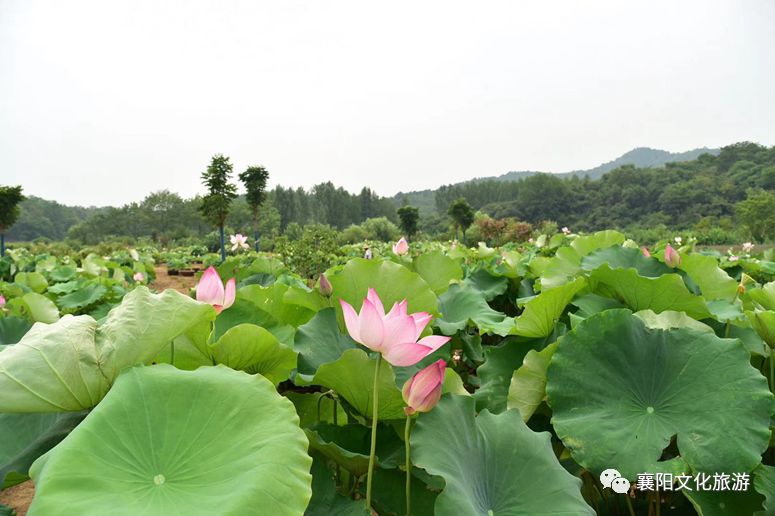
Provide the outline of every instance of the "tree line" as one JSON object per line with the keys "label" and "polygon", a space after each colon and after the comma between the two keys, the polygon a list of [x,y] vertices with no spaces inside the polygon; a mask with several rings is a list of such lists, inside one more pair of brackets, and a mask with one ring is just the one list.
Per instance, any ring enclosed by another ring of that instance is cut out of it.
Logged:
{"label": "tree line", "polygon": [[[451,238],[472,220],[460,199],[472,209],[495,219],[511,219],[532,224],[550,221],[579,230],[591,231],[606,228],[633,229],[655,227],[686,229],[730,230],[742,225],[757,239],[774,238],[775,209],[770,210],[770,199],[775,198],[775,148],[745,142],[724,147],[718,155],[704,154],[694,160],[667,164],[659,168],[620,167],[595,180],[576,176],[564,179],[548,174],[539,174],[515,181],[485,180],[442,186],[434,192],[437,215],[417,216],[417,210],[404,210],[414,222],[404,220],[399,214],[407,199],[384,199],[367,187],[354,194],[327,181],[308,189],[277,187],[268,191],[261,190],[258,209],[248,195],[229,194],[228,210],[215,218],[204,215],[209,193],[186,200],[169,191],[153,192],[141,201],[114,208],[90,208],[70,207],[32,197],[21,202],[18,221],[6,232],[10,240],[32,240],[41,236],[55,240],[70,238],[86,243],[96,243],[112,236],[147,237],[163,242],[200,238],[213,232],[213,225],[246,232],[256,229],[263,236],[279,235],[305,225],[320,224],[344,231],[374,220],[385,220],[370,223],[377,233],[394,235],[387,225],[401,226],[403,232],[422,232],[426,237]],[[350,229],[349,233],[354,238],[364,233]]]}

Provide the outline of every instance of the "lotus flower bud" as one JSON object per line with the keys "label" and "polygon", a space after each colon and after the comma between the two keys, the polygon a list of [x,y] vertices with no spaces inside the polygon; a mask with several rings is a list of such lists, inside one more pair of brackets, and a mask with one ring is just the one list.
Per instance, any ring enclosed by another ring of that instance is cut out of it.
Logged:
{"label": "lotus flower bud", "polygon": [[320,274],[319,279],[319,289],[320,293],[326,297],[330,297],[333,292],[333,286],[327,278],[325,274]]}
{"label": "lotus flower bud", "polygon": [[409,247],[408,243],[403,236],[400,240],[393,245],[393,253],[399,256],[407,254]]}
{"label": "lotus flower bud", "polygon": [[649,257],[651,257],[651,255],[647,247],[645,246],[643,246],[639,249],[641,249],[643,255],[648,258]]}
{"label": "lotus flower bud", "polygon": [[670,267],[675,268],[679,266],[680,262],[680,255],[669,243],[665,249],[665,253],[664,255],[665,263]]}
{"label": "lotus flower bud", "polygon": [[402,392],[403,399],[408,406],[404,410],[407,415],[411,415],[418,412],[428,412],[436,405],[441,396],[442,389],[445,373],[446,364],[444,360],[440,359],[417,373],[405,383]]}
{"label": "lotus flower bud", "polygon": [[0,295],[0,307],[4,306],[6,303],[6,298],[5,300],[4,296]]}
{"label": "lotus flower bud", "polygon": [[139,282],[143,282],[145,279],[144,274],[141,272],[136,272],[133,276],[134,281]]}
{"label": "lotus flower bud", "polygon": [[202,276],[196,288],[196,297],[197,301],[204,302],[212,305],[218,314],[225,309],[229,308],[234,303],[236,296],[236,280],[232,277],[224,286],[218,273],[214,267],[210,266]]}

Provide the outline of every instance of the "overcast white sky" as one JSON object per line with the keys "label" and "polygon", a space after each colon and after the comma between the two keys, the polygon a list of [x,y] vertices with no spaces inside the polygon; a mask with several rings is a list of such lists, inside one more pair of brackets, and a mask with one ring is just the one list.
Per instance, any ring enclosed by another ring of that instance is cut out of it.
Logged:
{"label": "overcast white sky", "polygon": [[264,164],[271,173],[270,185],[309,186],[328,179],[354,192],[367,185],[384,195],[517,170],[562,171],[593,167],[640,145],[679,151],[746,140],[775,145],[775,0],[627,1],[390,1],[337,0],[317,1],[0,0],[0,184],[22,184],[27,193],[68,203],[107,205],[142,199],[148,192],[167,188],[188,197],[202,191],[198,177],[215,152],[231,156],[237,174],[250,164]]}

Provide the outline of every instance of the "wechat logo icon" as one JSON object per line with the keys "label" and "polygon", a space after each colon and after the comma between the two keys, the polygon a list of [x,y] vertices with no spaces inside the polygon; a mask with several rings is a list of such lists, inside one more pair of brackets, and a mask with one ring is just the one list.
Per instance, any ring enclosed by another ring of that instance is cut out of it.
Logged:
{"label": "wechat logo icon", "polygon": [[630,483],[627,479],[622,477],[620,473],[615,469],[605,469],[600,476],[600,483],[606,488],[610,488],[615,492],[621,494],[627,493],[630,487]]}

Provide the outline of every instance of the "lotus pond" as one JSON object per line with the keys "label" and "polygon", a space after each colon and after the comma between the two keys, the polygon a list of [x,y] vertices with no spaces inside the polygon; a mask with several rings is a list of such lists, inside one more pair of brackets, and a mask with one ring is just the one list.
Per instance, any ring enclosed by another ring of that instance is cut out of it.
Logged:
{"label": "lotus pond", "polygon": [[562,234],[520,247],[493,248],[421,243],[375,250],[374,259],[343,256],[317,278],[300,277],[286,256],[250,252],[206,271],[190,294],[148,289],[154,270],[153,252],[81,257],[15,255],[0,292],[0,480],[4,488],[32,479],[36,490],[28,515],[88,514],[443,515],[639,514],[761,515],[775,513],[775,454],[771,445],[775,379],[775,263],[771,253],[727,255],[695,249],[693,243],[664,242],[646,250],[616,231],[586,235]]}

